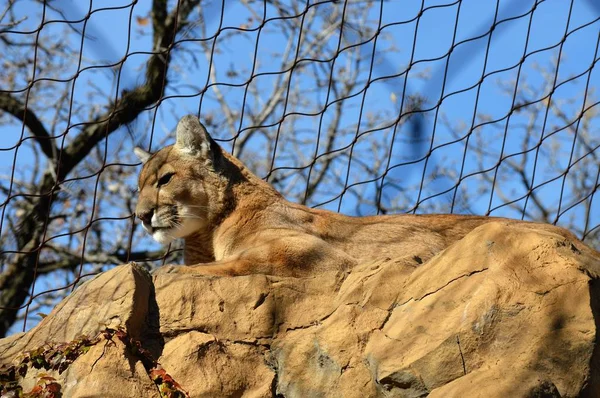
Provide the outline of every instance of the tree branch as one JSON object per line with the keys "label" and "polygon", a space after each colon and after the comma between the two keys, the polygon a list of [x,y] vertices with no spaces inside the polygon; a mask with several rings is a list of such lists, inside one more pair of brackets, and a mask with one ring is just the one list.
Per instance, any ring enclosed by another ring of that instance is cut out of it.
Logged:
{"label": "tree branch", "polygon": [[179,6],[166,17],[166,0],[155,0],[153,12],[154,30],[154,53],[147,62],[146,77],[145,83],[130,91],[124,91],[121,99],[116,102],[112,110],[96,118],[78,135],[74,141],[65,148],[65,157],[62,161],[58,175],[63,178],[102,140],[106,138],[122,125],[132,122],[145,109],[158,101],[162,96],[167,83],[167,74],[170,58],[170,51],[173,45],[176,33],[181,30],[193,8],[198,4],[200,0],[180,1]]}
{"label": "tree branch", "polygon": [[22,121],[29,130],[44,153],[49,159],[53,160],[57,154],[57,150],[52,142],[52,138],[42,123],[31,109],[24,107],[26,106],[7,92],[0,91],[0,109],[12,115]]}

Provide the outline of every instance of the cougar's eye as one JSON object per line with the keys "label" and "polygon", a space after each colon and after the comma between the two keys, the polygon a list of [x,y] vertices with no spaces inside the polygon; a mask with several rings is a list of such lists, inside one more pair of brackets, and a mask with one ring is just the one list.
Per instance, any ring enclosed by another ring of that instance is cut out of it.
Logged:
{"label": "cougar's eye", "polygon": [[175,173],[167,173],[160,177],[157,183],[157,187],[159,187],[167,184],[171,179]]}

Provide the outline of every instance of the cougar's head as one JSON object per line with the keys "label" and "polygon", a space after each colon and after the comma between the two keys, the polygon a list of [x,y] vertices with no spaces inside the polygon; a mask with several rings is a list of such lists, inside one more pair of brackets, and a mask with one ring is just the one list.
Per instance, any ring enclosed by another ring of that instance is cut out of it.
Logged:
{"label": "cougar's head", "polygon": [[139,148],[135,148],[135,153],[144,164],[138,179],[138,187],[139,193],[136,214],[146,230],[156,241],[165,244],[177,238],[184,238],[205,228],[214,208],[214,202],[218,194],[218,180],[215,167],[222,155],[221,149],[211,138],[196,116],[188,115],[179,120],[176,131],[176,143],[151,154]]}

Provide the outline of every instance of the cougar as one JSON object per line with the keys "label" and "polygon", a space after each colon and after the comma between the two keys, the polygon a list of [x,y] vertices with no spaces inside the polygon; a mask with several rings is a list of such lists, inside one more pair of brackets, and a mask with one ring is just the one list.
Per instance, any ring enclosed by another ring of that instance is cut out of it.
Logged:
{"label": "cougar", "polygon": [[[414,215],[408,214],[353,217],[329,211],[311,208],[288,201],[269,184],[252,173],[236,158],[222,149],[211,137],[197,117],[188,114],[179,121],[176,130],[176,143],[151,154],[137,147],[134,151],[143,164],[138,183],[139,194],[136,213],[146,231],[157,241],[164,244],[180,238],[184,240],[184,266],[165,266],[164,272],[180,272],[207,275],[235,276],[259,273],[282,276],[306,276],[329,270],[345,271],[358,264],[379,259],[392,259],[417,265],[429,259],[479,226],[488,222],[521,223],[525,221],[481,216],[447,214],[443,215]],[[583,246],[575,236],[565,229],[546,224],[538,224],[543,228]]]}

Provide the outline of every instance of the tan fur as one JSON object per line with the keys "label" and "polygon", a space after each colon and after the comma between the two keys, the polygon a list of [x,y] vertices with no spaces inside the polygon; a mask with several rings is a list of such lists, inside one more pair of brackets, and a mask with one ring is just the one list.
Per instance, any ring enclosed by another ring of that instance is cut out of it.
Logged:
{"label": "tan fur", "polygon": [[[451,215],[397,215],[362,217],[351,217],[328,211],[313,209],[287,201],[271,186],[253,174],[237,159],[225,152],[212,141],[195,116],[186,116],[178,123],[176,144],[162,149],[147,160],[139,176],[139,197],[136,212],[138,216],[147,219],[150,211],[156,215],[156,225],[184,224],[184,228],[155,233],[155,237],[164,242],[177,237],[185,238],[184,263],[190,267],[167,267],[168,272],[187,272],[209,275],[241,275],[259,273],[286,276],[305,276],[327,270],[343,271],[363,262],[388,258],[415,266],[429,259],[480,225],[493,221],[519,224],[523,221],[475,216]],[[578,241],[571,233],[561,228],[543,224],[544,228],[571,240]],[[157,181],[168,172],[175,173],[167,184],[157,188]],[[187,205],[188,216],[181,216]],[[152,231],[150,223],[144,223]]]}

